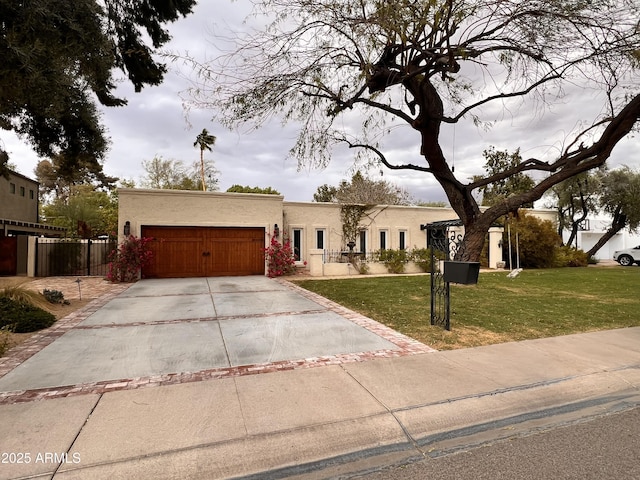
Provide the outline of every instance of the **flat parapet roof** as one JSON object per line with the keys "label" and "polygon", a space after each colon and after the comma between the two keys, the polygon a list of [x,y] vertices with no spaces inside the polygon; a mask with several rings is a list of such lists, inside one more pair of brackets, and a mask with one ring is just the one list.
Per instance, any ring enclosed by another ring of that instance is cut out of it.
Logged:
{"label": "flat parapet roof", "polygon": [[31,222],[7,219],[0,218],[0,230],[4,231],[9,230],[33,233],[63,233],[66,229],[63,227],[54,226]]}

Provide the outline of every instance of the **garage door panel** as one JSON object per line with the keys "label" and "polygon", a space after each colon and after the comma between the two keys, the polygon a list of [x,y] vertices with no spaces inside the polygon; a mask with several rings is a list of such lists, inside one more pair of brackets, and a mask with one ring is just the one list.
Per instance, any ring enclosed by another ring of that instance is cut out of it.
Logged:
{"label": "garage door panel", "polygon": [[241,239],[237,239],[233,241],[221,240],[213,241],[212,252],[212,271],[219,275],[249,275],[264,274],[264,255],[262,251],[264,245],[260,244],[257,249],[255,242]]}
{"label": "garage door panel", "polygon": [[154,238],[149,245],[153,253],[153,263],[143,270],[143,277],[148,278],[164,277],[168,278],[202,276],[203,272],[203,262],[202,258],[203,240],[197,229],[189,228],[183,229],[168,227],[143,227],[142,236]]}
{"label": "garage door panel", "polygon": [[156,262],[161,268],[163,275],[171,278],[180,277],[202,276],[204,267],[204,260],[202,255],[203,245],[202,239],[196,239],[187,238],[183,239],[163,239],[159,242],[161,246],[157,253],[159,262]]}

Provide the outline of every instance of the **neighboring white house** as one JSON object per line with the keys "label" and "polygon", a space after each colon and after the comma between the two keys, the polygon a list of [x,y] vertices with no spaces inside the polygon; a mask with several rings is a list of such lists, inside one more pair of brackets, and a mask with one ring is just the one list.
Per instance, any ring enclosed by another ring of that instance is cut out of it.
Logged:
{"label": "neighboring white house", "polygon": [[[582,227],[578,232],[574,246],[586,252],[595,245],[610,227],[612,218],[602,214],[593,216],[584,221]],[[607,243],[598,250],[594,256],[598,260],[612,260],[614,251],[630,248],[640,245],[640,237],[638,234],[629,232],[627,227],[612,237]],[[568,241],[570,232],[566,231],[563,234],[564,242]]]}
{"label": "neighboring white house", "polygon": [[[154,263],[142,273],[148,277],[168,277],[265,274],[265,265],[263,251],[277,231],[281,240],[286,233],[291,242],[300,265],[309,264],[325,251],[340,251],[346,248],[340,215],[340,205],[331,203],[299,202],[286,202],[282,196],[251,194],[168,190],[119,189],[119,235],[121,241],[126,234],[153,237]],[[452,208],[405,206],[375,206],[361,219],[354,252],[369,252],[381,249],[404,249],[425,248],[427,243],[424,225],[432,222],[458,219]],[[495,228],[490,232],[489,249],[489,266],[493,268],[502,260],[501,229]],[[534,210],[533,215],[555,222],[557,214],[552,210]],[[324,270],[315,268],[312,273],[322,275]]]}

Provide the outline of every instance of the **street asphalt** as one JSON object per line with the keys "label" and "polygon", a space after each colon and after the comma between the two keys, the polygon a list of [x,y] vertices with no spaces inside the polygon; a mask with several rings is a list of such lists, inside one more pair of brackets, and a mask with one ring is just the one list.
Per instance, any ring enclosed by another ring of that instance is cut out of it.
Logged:
{"label": "street asphalt", "polygon": [[628,409],[640,405],[640,327],[442,352],[435,352],[358,315],[281,282],[262,277],[227,277],[202,279],[142,280],[123,292],[88,308],[84,315],[61,322],[60,331],[39,349],[29,347],[0,359],[0,478],[110,479],[319,478],[337,478],[453,452],[535,430]]}

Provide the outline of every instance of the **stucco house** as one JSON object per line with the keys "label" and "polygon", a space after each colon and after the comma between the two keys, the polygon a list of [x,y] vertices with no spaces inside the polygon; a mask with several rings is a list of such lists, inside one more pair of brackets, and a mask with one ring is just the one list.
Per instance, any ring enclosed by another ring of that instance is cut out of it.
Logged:
{"label": "stucco house", "polygon": [[39,205],[38,192],[39,186],[38,182],[16,172],[9,171],[8,179],[0,175],[0,275],[15,275],[26,274],[26,260],[28,253],[27,240],[29,236],[58,236],[63,233],[63,229],[46,225],[39,223]]}
{"label": "stucco house", "polygon": [[42,226],[38,224],[38,191],[39,183],[24,176],[16,172],[9,171],[8,179],[0,175],[0,235],[5,236],[26,232],[31,233],[38,230]]}
{"label": "stucco house", "polygon": [[[581,224],[581,228],[577,233],[574,245],[578,248],[587,251],[593,247],[604,235],[610,227],[612,222],[612,217],[603,213],[591,215],[591,216]],[[635,247],[640,245],[640,235],[636,232],[630,232],[627,227],[616,234],[594,254],[596,260],[612,260],[613,254],[616,250],[621,250]],[[570,234],[566,230],[563,235],[566,242]]]}
{"label": "stucco house", "polygon": [[[313,275],[335,274],[327,270],[325,252],[342,251],[346,248],[340,213],[340,205],[331,203],[299,202],[286,202],[283,196],[274,195],[168,190],[118,189],[120,241],[127,235],[153,237],[154,263],[143,271],[144,277],[176,277],[265,274],[264,248],[268,246],[271,235],[288,236],[300,265],[307,265]],[[424,225],[432,222],[457,219],[452,208],[404,206],[375,206],[361,219],[354,252],[369,252],[381,249],[410,249],[428,247]],[[494,228],[489,233],[489,266],[493,268],[502,260],[501,228]],[[551,210],[535,210],[535,216],[555,221],[555,212]]]}

